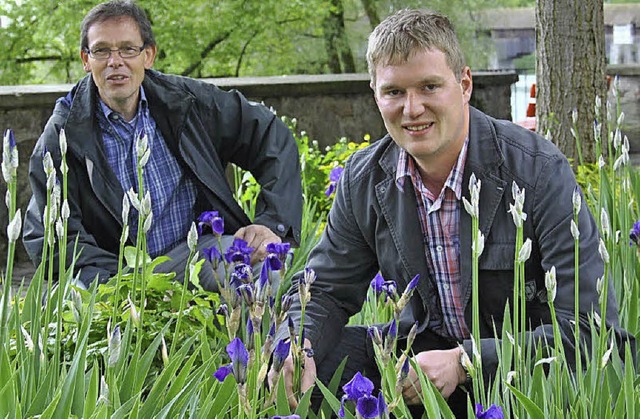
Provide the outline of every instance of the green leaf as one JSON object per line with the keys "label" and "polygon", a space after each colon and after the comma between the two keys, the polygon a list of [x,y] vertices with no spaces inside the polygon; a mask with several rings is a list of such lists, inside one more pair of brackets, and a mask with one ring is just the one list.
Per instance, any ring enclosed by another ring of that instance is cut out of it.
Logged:
{"label": "green leaf", "polygon": [[529,416],[533,419],[545,419],[544,413],[542,411],[534,402],[518,390],[513,386],[509,384],[505,383],[505,384],[511,391],[515,396],[519,402],[523,405]]}
{"label": "green leaf", "polygon": [[98,361],[94,361],[93,366],[90,372],[89,380],[89,384],[86,395],[86,400],[84,405],[84,409],[82,417],[89,418],[95,411],[99,394],[100,377],[99,376],[99,366],[97,362]]}
{"label": "green leaf", "polygon": [[[341,405],[339,399],[318,379],[316,379],[316,384],[322,393],[325,399],[335,414],[339,411]],[[356,418],[345,408],[345,418],[352,419]]]}

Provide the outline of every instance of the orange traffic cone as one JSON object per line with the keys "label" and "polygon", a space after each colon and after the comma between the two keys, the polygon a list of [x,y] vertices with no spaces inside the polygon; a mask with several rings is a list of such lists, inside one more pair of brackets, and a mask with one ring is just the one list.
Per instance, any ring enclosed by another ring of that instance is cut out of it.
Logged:
{"label": "orange traffic cone", "polygon": [[533,83],[530,90],[530,97],[526,113],[526,117],[535,117],[536,115],[536,85],[537,84]]}

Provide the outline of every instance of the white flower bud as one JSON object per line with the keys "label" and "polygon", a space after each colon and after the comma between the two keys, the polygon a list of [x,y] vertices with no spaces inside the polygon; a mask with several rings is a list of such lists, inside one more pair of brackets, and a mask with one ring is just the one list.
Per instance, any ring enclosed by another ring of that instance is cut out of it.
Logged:
{"label": "white flower bud", "polygon": [[164,336],[162,336],[161,341],[161,354],[164,366],[166,367],[168,365],[169,361],[168,352]]}
{"label": "white flower bud", "polygon": [[147,133],[143,133],[137,137],[136,146],[137,156],[140,160],[142,157],[148,149],[148,138],[146,134]]}
{"label": "white flower bud", "polygon": [[15,243],[18,239],[20,235],[22,223],[21,214],[21,209],[18,209],[15,214],[13,218],[7,227],[7,235],[9,243]]}
{"label": "white flower bud", "polygon": [[610,358],[614,345],[614,341],[612,338],[610,347],[605,352],[601,360],[601,364],[600,366],[602,370],[607,364]]}
{"label": "white flower bud", "polygon": [[594,311],[593,312],[593,317],[595,325],[599,328],[601,327],[601,318],[598,312]]}
{"label": "white flower bud", "polygon": [[507,384],[511,384],[513,380],[516,376],[517,375],[516,371],[510,371],[507,373],[506,382]]}
{"label": "white flower bud", "polygon": [[478,216],[475,212],[475,210],[472,204],[464,197],[462,197],[463,204],[465,209],[469,215],[473,218],[477,218]]}
{"label": "white flower bud", "polygon": [[150,152],[151,152],[150,148],[147,148],[146,152],[143,154],[140,160],[139,165],[141,168],[145,167],[149,160],[150,156]]}
{"label": "white flower bud", "polygon": [[472,250],[477,257],[478,257],[482,254],[484,247],[485,243],[485,239],[483,234],[479,231],[478,230],[477,241],[477,246],[475,242],[472,245]]}
{"label": "white flower bud", "polygon": [[522,263],[527,261],[529,259],[531,252],[531,239],[527,238],[524,243],[521,249],[520,250],[518,257],[518,262]]}
{"label": "white flower bud", "polygon": [[153,214],[154,213],[150,212],[149,213],[146,217],[143,226],[143,232],[146,233],[148,232],[152,225],[153,219]]}
{"label": "white flower bud", "polygon": [[26,329],[25,330],[24,326],[20,325],[21,331],[24,337],[25,341],[25,345],[28,351],[33,353],[34,349],[35,348],[34,343],[30,335]]}
{"label": "white flower bud", "polygon": [[50,175],[50,173],[54,172],[55,171],[53,161],[51,155],[52,154],[48,151],[44,154],[43,161],[43,167],[45,174]]}
{"label": "white flower bud", "polygon": [[574,240],[578,240],[580,235],[580,233],[577,224],[574,222],[576,221],[572,219],[571,222],[571,228],[570,226],[572,237],[573,235]]}
{"label": "white flower bud", "polygon": [[600,219],[601,223],[601,227],[604,239],[606,240],[610,237],[611,233],[609,218],[608,214],[604,206],[601,210]]}
{"label": "white flower bud", "polygon": [[603,156],[601,155],[600,154],[598,161],[598,167],[601,169],[605,167],[606,165],[606,163]]}
{"label": "white flower bud", "polygon": [[100,394],[97,403],[103,402],[101,403],[109,404],[109,388],[104,376],[105,375],[102,375],[100,381]]}
{"label": "white flower bud", "polygon": [[616,150],[621,146],[622,142],[622,135],[620,129],[616,129],[614,135],[613,145]]}
{"label": "white flower bud", "polygon": [[577,139],[578,137],[578,135],[575,129],[573,127],[571,128],[570,129],[570,133],[571,133],[573,137]]}
{"label": "white flower bud", "polygon": [[130,203],[127,195],[126,193],[123,197],[122,202],[122,213],[121,213],[123,225],[129,224],[128,223],[130,207]]}
{"label": "white flower bud", "polygon": [[599,277],[596,282],[596,290],[598,294],[598,295],[602,295],[602,293],[604,282],[604,275],[603,277]]}
{"label": "white flower bud", "polygon": [[67,153],[67,140],[64,128],[63,127],[60,131],[59,136],[59,142],[60,150],[63,155]]}
{"label": "white flower bud", "polygon": [[624,122],[625,117],[625,113],[623,112],[621,112],[620,115],[619,115],[616,123],[617,127],[621,127],[621,126]]}
{"label": "white flower bud", "polygon": [[121,347],[121,339],[120,326],[116,325],[113,332],[109,337],[108,342],[108,351],[109,355],[108,362],[108,366],[112,367],[116,365],[120,357]]}
{"label": "white flower bud", "polygon": [[65,199],[62,204],[61,209],[61,216],[63,220],[64,221],[68,220],[70,216],[70,210],[69,205],[67,200]]}
{"label": "white flower bud", "polygon": [[68,167],[65,159],[61,161],[60,169],[61,173],[63,176],[67,174],[68,172]]}
{"label": "white flower bud", "polygon": [[553,265],[550,270],[545,273],[545,288],[546,286],[549,301],[552,302],[555,300],[557,290],[556,269]]}
{"label": "white flower bud", "polygon": [[601,238],[600,241],[598,249],[599,252],[601,257],[605,264],[608,264],[610,259],[605,243]]}
{"label": "white flower bud", "polygon": [[574,125],[576,125],[578,120],[578,112],[577,108],[574,108],[572,112],[572,121]]}
{"label": "white flower bud", "polygon": [[130,317],[132,321],[132,322],[135,326],[139,326],[140,324],[140,316],[136,308],[129,295],[127,298],[129,306]]}
{"label": "white flower bud", "polygon": [[149,214],[151,211],[152,206],[150,192],[147,190],[144,196],[142,203],[142,207],[141,211],[143,215]]}
{"label": "white flower bud", "polygon": [[188,233],[187,238],[187,243],[189,248],[191,252],[195,251],[195,249],[197,245],[198,237],[197,230],[195,222],[192,222],[191,227]]}
{"label": "white flower bud", "polygon": [[127,196],[128,196],[132,206],[139,212],[140,212],[140,210],[141,204],[137,194],[133,189],[134,188],[130,188],[127,192]]}
{"label": "white flower bud", "polygon": [[5,195],[5,204],[8,209],[10,208],[11,204],[11,193],[9,189],[7,189]]}
{"label": "white flower bud", "polygon": [[55,171],[51,171],[47,177],[46,185],[46,189],[49,191],[53,190],[56,184],[56,176]]}
{"label": "white flower bud", "polygon": [[55,227],[56,233],[57,236],[60,241],[63,239],[64,235],[64,229],[62,221],[60,218],[58,218],[55,223]]}

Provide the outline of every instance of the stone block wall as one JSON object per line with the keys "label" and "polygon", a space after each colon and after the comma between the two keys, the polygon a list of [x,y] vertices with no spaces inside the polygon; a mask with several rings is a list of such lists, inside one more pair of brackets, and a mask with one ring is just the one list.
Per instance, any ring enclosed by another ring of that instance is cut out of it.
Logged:
{"label": "stone block wall", "polygon": [[[322,147],[332,144],[342,137],[359,142],[368,133],[373,140],[382,137],[386,131],[374,101],[367,73],[339,75],[292,76],[247,78],[205,79],[226,90],[235,88],[251,100],[262,102],[276,110],[278,114],[297,118],[297,129],[306,131],[311,139],[317,140]],[[73,85],[31,85],[27,86],[0,86],[0,129],[10,128],[14,130],[19,150],[20,165],[19,169],[18,204],[24,211],[31,195],[27,177],[29,156],[54,106],[56,99],[65,95]],[[517,81],[517,75],[512,72],[477,72],[473,74],[474,86],[472,104],[491,115],[503,119],[511,119],[511,107],[510,103],[511,85]],[[0,204],[0,271],[4,271],[7,251],[6,227],[8,223],[7,207]],[[29,259],[20,243],[16,255],[17,262],[23,262]],[[4,200],[6,185],[0,181],[0,195]]]}

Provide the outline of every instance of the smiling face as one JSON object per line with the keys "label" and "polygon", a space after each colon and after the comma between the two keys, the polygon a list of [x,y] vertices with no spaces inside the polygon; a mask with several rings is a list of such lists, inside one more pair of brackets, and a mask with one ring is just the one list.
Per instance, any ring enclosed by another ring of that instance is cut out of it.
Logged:
{"label": "smiling face", "polygon": [[471,73],[468,67],[464,67],[458,78],[449,67],[444,53],[437,49],[422,49],[414,52],[403,62],[396,62],[375,66],[375,77],[372,86],[377,104],[387,129],[393,140],[413,157],[423,173],[432,165],[451,168],[455,162],[468,132],[468,104],[472,89]]}
{"label": "smiling face", "polygon": [[[152,66],[155,58],[156,46],[147,46],[139,56],[123,59],[117,51],[112,51],[110,57],[106,60],[97,60],[93,58],[85,51],[81,51],[81,57],[85,71],[90,72],[102,99],[111,109],[123,115],[126,120],[132,119],[136,111],[139,95],[139,89],[145,75],[144,71]],[[127,16],[123,16],[94,23],[88,30],[88,47],[90,51],[100,48],[109,48],[113,50],[124,47],[141,47],[144,43],[137,24],[133,18]]]}

